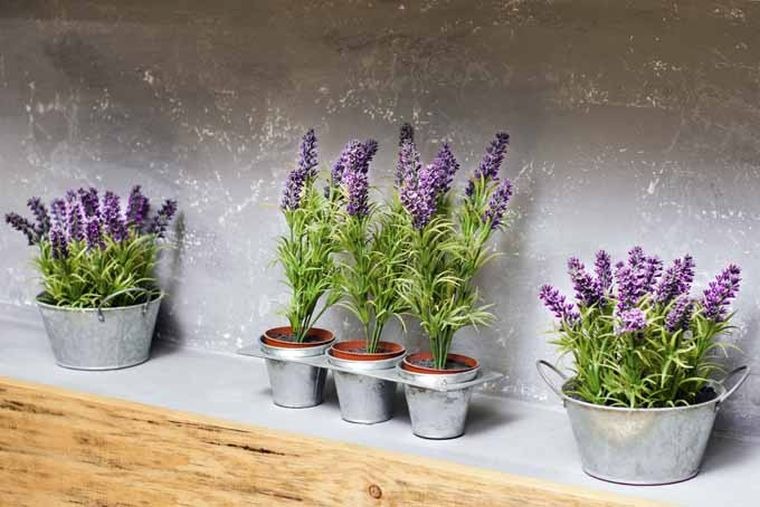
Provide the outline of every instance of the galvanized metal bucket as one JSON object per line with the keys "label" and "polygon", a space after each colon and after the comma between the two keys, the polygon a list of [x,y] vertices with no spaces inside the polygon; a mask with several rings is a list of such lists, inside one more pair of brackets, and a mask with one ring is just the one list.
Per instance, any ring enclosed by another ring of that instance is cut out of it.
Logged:
{"label": "galvanized metal bucket", "polygon": [[317,346],[298,348],[283,348],[270,346],[261,341],[260,347],[267,357],[265,361],[272,391],[272,398],[275,405],[287,408],[306,408],[316,406],[322,403],[324,399],[324,387],[327,373],[326,369],[280,359],[276,358],[289,359],[303,357],[320,356],[331,346],[332,341]]}
{"label": "galvanized metal bucket", "polygon": [[149,359],[151,342],[163,293],[148,302],[132,306],[86,309],[58,307],[36,300],[57,364],[66,368],[81,370],[108,370],[124,368],[143,363]]}
{"label": "galvanized metal bucket", "polygon": [[394,402],[396,390],[396,383],[392,381],[366,376],[362,372],[392,369],[403,359],[403,355],[387,359],[374,361],[353,361],[334,357],[328,352],[327,356],[330,363],[336,366],[358,372],[353,373],[337,370],[333,370],[335,382],[342,418],[348,422],[364,424],[373,424],[389,420],[393,415]]}
{"label": "galvanized metal bucket", "polygon": [[429,439],[449,439],[456,438],[464,434],[466,425],[467,414],[472,393],[472,388],[455,389],[455,385],[474,379],[479,374],[479,368],[459,373],[443,374],[428,374],[412,372],[399,368],[399,375],[419,383],[428,385],[432,388],[449,388],[445,391],[432,389],[405,384],[405,393],[411,421],[413,433],[419,437]]}
{"label": "galvanized metal bucket", "polygon": [[[750,372],[746,365],[732,371],[722,380],[711,384],[717,395],[710,401],[685,407],[640,409],[600,406],[575,399],[564,394],[568,384],[572,380],[547,361],[537,361],[537,367],[540,375],[553,391],[562,399],[567,411],[585,472],[592,477],[611,482],[633,485],[659,485],[684,481],[697,475],[711,432],[717,412],[721,404],[743,384]],[[562,381],[562,388],[557,387],[548,377],[548,371],[554,372]],[[724,382],[740,374],[733,386],[727,388]]]}

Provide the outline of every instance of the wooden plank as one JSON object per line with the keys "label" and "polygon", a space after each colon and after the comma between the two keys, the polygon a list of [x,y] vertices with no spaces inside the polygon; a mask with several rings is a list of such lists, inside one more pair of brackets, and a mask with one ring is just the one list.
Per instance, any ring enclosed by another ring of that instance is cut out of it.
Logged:
{"label": "wooden plank", "polygon": [[293,505],[496,505],[508,506],[585,505],[652,505],[644,501],[408,455],[399,454],[217,420],[201,416],[0,378],[0,505],[58,505],[62,504],[111,505],[178,505],[229,504]]}

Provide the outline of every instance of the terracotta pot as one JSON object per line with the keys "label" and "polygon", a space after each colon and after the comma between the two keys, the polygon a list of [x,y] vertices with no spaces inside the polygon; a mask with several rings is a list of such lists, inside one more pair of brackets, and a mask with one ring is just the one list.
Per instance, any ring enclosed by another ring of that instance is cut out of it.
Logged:
{"label": "terracotta pot", "polygon": [[397,343],[382,341],[378,343],[378,350],[374,353],[361,352],[365,347],[365,340],[350,340],[334,343],[328,353],[335,358],[353,361],[375,361],[389,359],[403,355],[405,351],[404,347]]}
{"label": "terracotta pot", "polygon": [[352,340],[333,344],[328,353],[330,363],[341,368],[333,370],[342,418],[348,422],[366,424],[372,424],[386,421],[392,417],[396,388],[395,382],[374,377],[367,374],[368,372],[393,368],[401,361],[405,352],[404,346],[389,342],[380,342],[377,353],[360,352],[365,348],[364,340]]}
{"label": "terracotta pot", "polygon": [[407,371],[418,373],[436,375],[446,375],[469,372],[478,368],[480,363],[475,359],[464,355],[456,354],[448,354],[446,361],[456,363],[462,367],[443,369],[439,369],[418,364],[420,362],[433,361],[433,354],[429,352],[419,352],[406,356],[402,364],[402,368]]}
{"label": "terracotta pot", "polygon": [[467,414],[473,387],[457,388],[457,385],[473,379],[478,375],[479,364],[476,359],[457,354],[449,354],[446,359],[461,366],[449,369],[438,369],[418,364],[422,362],[432,361],[432,353],[416,353],[405,357],[401,367],[403,375],[419,384],[427,385],[427,387],[405,384],[405,394],[409,410],[413,433],[417,436],[428,439],[447,439],[459,437],[465,432]]}
{"label": "terracotta pot", "polygon": [[273,401],[276,405],[289,408],[306,408],[321,404],[324,398],[324,386],[327,372],[325,368],[317,367],[294,361],[299,358],[322,355],[330,346],[334,339],[333,333],[324,329],[314,328],[310,329],[305,342],[300,344],[280,338],[290,336],[292,329],[288,326],[268,329],[261,337],[261,347],[266,356],[266,364],[272,392]]}
{"label": "terracotta pot", "polygon": [[308,331],[306,339],[303,343],[294,342],[289,340],[281,339],[284,337],[288,337],[292,335],[292,328],[289,326],[282,326],[269,329],[265,331],[262,337],[262,342],[267,345],[274,347],[285,348],[302,348],[317,347],[332,342],[335,338],[333,332],[320,328],[312,328]]}

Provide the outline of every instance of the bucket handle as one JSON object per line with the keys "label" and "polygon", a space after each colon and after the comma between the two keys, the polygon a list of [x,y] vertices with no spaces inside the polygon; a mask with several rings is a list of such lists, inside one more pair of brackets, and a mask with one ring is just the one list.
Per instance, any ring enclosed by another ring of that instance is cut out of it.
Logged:
{"label": "bucket handle", "polygon": [[741,375],[734,385],[724,392],[719,398],[716,404],[716,407],[726,400],[747,380],[750,374],[750,368],[746,365],[736,368],[727,374],[723,379],[718,382],[720,385],[724,385],[728,380],[740,374]]}
{"label": "bucket handle", "polygon": [[536,363],[536,367],[539,374],[550,389],[564,402],[565,396],[562,392],[561,388],[558,388],[549,378],[547,369],[554,373],[562,380],[563,384],[570,379],[554,365],[544,360],[538,360]]}
{"label": "bucket handle", "polygon": [[[98,319],[101,323],[105,321],[105,317],[102,310],[103,305],[115,297],[126,293],[135,292],[140,292],[146,295],[150,295],[150,291],[148,289],[136,287],[131,287],[116,292],[109,295],[102,300],[98,306],[96,310]],[[142,305],[141,310],[142,316],[146,315],[148,307],[149,300]]]}

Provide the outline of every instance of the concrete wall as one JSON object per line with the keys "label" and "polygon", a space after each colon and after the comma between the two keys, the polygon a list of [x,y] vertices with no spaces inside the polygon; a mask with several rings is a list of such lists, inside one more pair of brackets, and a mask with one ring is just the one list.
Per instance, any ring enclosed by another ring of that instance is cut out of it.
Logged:
{"label": "concrete wall", "polygon": [[[508,170],[517,187],[515,226],[495,243],[503,255],[483,275],[483,295],[495,305],[496,321],[493,328],[460,332],[456,346],[506,373],[505,381],[489,387],[495,393],[557,404],[533,372],[535,358],[556,356],[544,333],[552,321],[536,300],[538,285],[549,280],[566,287],[565,258],[574,253],[589,260],[599,246],[620,255],[637,242],[669,259],[688,251],[696,255],[700,287],[729,260],[745,267],[735,338],[747,356],[730,358],[760,368],[758,337],[760,185],[760,3],[724,1],[373,1],[189,0],[17,1],[0,4],[0,210],[21,209],[28,195],[54,196],[69,187],[92,184],[125,192],[138,182],[154,197],[177,197],[184,213],[175,236],[177,249],[166,252],[162,274],[169,297],[162,313],[160,337],[194,347],[230,351],[255,338],[262,329],[282,322],[275,312],[287,296],[273,260],[273,238],[284,228],[277,206],[282,180],[294,161],[298,137],[310,126],[317,128],[325,164],[332,161],[347,138],[374,136],[382,147],[372,171],[375,184],[386,185],[393,170],[397,127],[402,120],[414,122],[426,158],[447,139],[469,173],[494,131],[507,128],[513,136]],[[0,307],[27,307],[33,320],[34,275],[22,237],[3,227],[0,237]],[[756,375],[723,412],[722,428],[760,437],[760,376]],[[351,334],[351,319],[337,310],[325,322],[345,336]],[[408,340],[412,346],[422,343],[415,332]]]}

